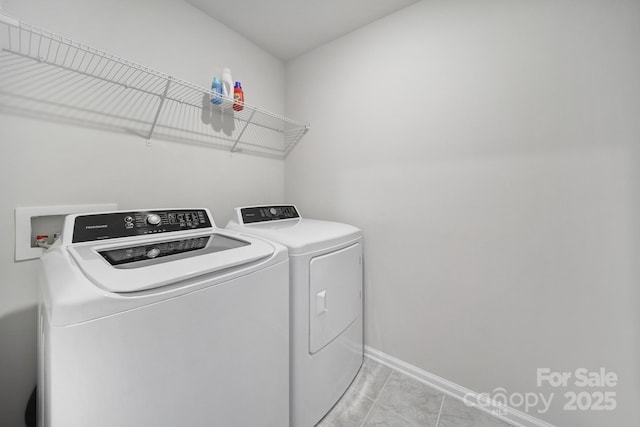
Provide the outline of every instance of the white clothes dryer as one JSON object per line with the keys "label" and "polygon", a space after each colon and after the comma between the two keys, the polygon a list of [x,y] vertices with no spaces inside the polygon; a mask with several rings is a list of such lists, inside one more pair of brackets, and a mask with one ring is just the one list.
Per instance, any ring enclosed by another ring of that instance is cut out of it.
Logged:
{"label": "white clothes dryer", "polygon": [[288,261],[285,247],[263,239],[217,229],[208,209],[164,209],[73,215],[66,217],[62,239],[42,256],[40,277],[42,294],[39,312],[38,423],[39,427],[87,427],[264,426],[281,427],[289,424],[289,328]]}
{"label": "white clothes dryer", "polygon": [[363,362],[363,303],[362,299],[363,279],[363,238],[359,229],[346,224],[302,218],[294,205],[272,205],[235,208],[235,217],[227,225],[227,229],[238,231],[244,236],[259,236],[283,244],[288,248],[290,264],[290,320],[291,364],[290,411],[291,427],[310,427],[316,424],[342,396],[356,375]]}

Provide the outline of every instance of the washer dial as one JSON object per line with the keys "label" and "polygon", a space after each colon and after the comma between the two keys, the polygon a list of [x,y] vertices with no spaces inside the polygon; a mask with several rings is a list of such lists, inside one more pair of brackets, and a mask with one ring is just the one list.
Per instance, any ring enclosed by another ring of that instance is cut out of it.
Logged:
{"label": "washer dial", "polygon": [[159,215],[155,214],[149,214],[146,218],[146,222],[150,225],[156,226],[161,224],[161,219]]}

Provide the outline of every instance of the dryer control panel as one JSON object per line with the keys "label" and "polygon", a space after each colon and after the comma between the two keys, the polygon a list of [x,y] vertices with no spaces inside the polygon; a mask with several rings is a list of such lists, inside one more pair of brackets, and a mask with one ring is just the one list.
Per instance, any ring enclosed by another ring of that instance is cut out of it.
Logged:
{"label": "dryer control panel", "polygon": [[270,221],[288,219],[301,218],[294,205],[284,205],[280,206],[272,205],[268,206],[261,206],[240,208],[241,219],[243,224],[248,224],[253,223]]}
{"label": "dryer control panel", "polygon": [[120,212],[80,215],[75,218],[72,242],[76,243],[124,237],[174,232],[194,229],[211,228],[212,224],[206,211],[202,209],[195,209],[191,210],[163,210]]}

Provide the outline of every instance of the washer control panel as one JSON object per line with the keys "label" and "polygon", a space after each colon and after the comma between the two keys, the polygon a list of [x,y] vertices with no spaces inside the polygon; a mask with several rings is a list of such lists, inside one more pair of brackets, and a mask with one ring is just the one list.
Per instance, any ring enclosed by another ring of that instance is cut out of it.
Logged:
{"label": "washer control panel", "polygon": [[213,227],[206,211],[202,209],[186,210],[138,211],[80,215],[75,218],[72,242],[75,243],[125,237],[172,232]]}
{"label": "washer control panel", "polygon": [[266,206],[246,207],[240,209],[241,219],[243,224],[247,224],[270,221],[288,219],[301,218],[294,205],[283,205],[279,206],[273,205]]}

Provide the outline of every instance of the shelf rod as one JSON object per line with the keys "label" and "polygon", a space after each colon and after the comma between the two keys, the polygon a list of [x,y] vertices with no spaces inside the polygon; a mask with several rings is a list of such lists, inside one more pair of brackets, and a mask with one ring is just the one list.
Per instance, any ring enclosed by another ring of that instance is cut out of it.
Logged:
{"label": "shelf rod", "polygon": [[22,26],[19,24],[21,24],[19,20],[3,13],[0,13],[0,22],[1,22],[8,25],[9,26],[18,27]]}
{"label": "shelf rod", "polygon": [[166,86],[160,100],[160,102],[153,121],[147,140],[147,145],[150,145],[152,136],[154,131],[161,111],[173,77],[168,77]]}
{"label": "shelf rod", "polygon": [[254,108],[249,118],[246,122],[243,128],[234,144],[231,149],[231,152],[235,152],[236,147],[240,141],[240,140],[251,121],[256,111]]}

